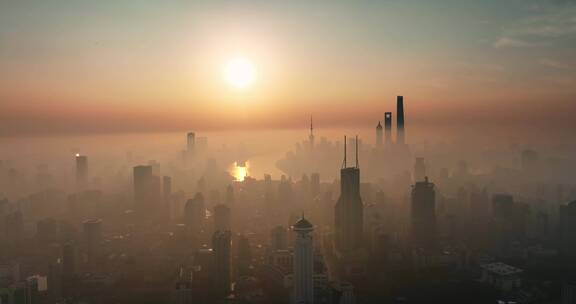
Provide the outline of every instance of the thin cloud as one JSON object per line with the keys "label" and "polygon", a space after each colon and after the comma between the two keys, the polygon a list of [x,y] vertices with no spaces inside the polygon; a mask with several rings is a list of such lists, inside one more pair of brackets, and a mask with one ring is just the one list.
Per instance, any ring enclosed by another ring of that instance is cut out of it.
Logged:
{"label": "thin cloud", "polygon": [[571,69],[571,65],[566,63],[561,62],[556,60],[547,58],[544,58],[540,60],[540,64],[547,67],[556,69],[560,69],[564,70],[567,69]]}
{"label": "thin cloud", "polygon": [[536,15],[528,16],[519,20],[508,27],[503,29],[502,34],[493,42],[493,46],[497,48],[516,47],[525,47],[548,46],[571,37],[576,37],[576,4],[567,4],[565,5],[551,5],[544,7],[540,5]]}
{"label": "thin cloud", "polygon": [[498,48],[504,48],[513,47],[517,48],[526,47],[534,47],[539,46],[542,44],[533,43],[525,41],[508,37],[500,37],[493,43],[493,47]]}

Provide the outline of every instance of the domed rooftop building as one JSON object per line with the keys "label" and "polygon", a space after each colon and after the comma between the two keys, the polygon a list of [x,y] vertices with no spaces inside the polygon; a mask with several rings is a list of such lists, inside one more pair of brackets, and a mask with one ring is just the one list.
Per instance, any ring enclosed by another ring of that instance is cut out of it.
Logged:
{"label": "domed rooftop building", "polygon": [[292,227],[293,230],[296,231],[312,231],[314,227],[313,226],[303,215],[302,218],[295,223]]}

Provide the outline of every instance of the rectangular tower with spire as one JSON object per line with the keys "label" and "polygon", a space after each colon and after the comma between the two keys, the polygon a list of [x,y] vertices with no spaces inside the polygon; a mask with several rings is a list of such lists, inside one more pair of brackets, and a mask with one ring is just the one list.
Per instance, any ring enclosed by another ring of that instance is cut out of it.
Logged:
{"label": "rectangular tower with spire", "polygon": [[335,244],[336,248],[340,253],[344,254],[352,252],[362,247],[363,223],[363,204],[360,195],[360,171],[358,165],[358,140],[356,137],[356,162],[355,167],[347,167],[346,160],[346,137],[344,143],[344,162],[341,171],[341,187],[340,196],[335,207]]}

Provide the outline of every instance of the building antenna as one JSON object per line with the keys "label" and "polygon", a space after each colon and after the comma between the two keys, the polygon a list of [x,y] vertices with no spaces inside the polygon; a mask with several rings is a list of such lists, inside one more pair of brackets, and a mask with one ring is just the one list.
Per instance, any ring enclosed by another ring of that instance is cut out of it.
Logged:
{"label": "building antenna", "polygon": [[310,119],[310,135],[313,135],[313,118],[311,114]]}
{"label": "building antenna", "polygon": [[355,143],[356,161],[356,168],[360,167],[359,166],[358,157],[358,136],[356,135]]}
{"label": "building antenna", "polygon": [[346,149],[347,151],[346,144],[346,136],[344,136],[344,155],[343,168],[346,168]]}

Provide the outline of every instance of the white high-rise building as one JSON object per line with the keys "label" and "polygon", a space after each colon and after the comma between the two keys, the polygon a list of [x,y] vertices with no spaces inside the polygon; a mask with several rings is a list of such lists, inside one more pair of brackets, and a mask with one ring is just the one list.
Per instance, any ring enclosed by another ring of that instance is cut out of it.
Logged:
{"label": "white high-rise building", "polygon": [[303,217],[291,227],[296,234],[294,249],[294,277],[293,300],[293,304],[312,304],[314,301],[314,260],[313,241],[311,233],[313,231],[313,227],[311,223]]}

